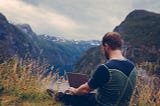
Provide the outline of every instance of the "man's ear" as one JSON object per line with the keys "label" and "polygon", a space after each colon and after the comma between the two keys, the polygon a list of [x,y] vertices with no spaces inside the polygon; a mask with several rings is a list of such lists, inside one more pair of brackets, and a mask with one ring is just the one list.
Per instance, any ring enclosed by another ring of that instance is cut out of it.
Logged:
{"label": "man's ear", "polygon": [[106,44],[105,42],[104,46],[108,46],[107,42]]}
{"label": "man's ear", "polygon": [[108,48],[109,48],[109,45],[106,43],[103,45]]}
{"label": "man's ear", "polygon": [[104,46],[108,51],[110,48],[110,47],[106,42]]}

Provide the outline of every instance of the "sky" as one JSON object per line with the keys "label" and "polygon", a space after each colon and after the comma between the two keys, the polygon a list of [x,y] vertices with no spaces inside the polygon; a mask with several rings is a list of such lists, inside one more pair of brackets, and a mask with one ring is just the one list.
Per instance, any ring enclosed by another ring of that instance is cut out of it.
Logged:
{"label": "sky", "polygon": [[36,34],[47,34],[53,36],[58,36],[63,37],[67,39],[82,40],[101,40],[102,37],[105,33],[110,32],[123,21],[128,14],[136,9],[142,9],[153,12],[160,13],[160,1],[158,0],[0,0],[0,13],[1,13],[6,16],[10,23],[19,24],[29,24],[33,30]]}

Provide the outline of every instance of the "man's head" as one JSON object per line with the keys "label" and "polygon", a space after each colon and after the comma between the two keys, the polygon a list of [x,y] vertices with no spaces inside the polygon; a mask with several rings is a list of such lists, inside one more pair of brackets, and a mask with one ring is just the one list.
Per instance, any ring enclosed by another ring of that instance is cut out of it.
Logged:
{"label": "man's head", "polygon": [[104,48],[105,55],[108,60],[109,57],[109,52],[112,51],[117,50],[121,50],[122,44],[122,39],[119,33],[115,32],[109,32],[105,34],[102,40],[102,44]]}
{"label": "man's head", "polygon": [[112,50],[121,49],[122,43],[122,39],[119,33],[115,32],[109,32],[105,34],[102,40],[102,42],[103,46],[108,45]]}

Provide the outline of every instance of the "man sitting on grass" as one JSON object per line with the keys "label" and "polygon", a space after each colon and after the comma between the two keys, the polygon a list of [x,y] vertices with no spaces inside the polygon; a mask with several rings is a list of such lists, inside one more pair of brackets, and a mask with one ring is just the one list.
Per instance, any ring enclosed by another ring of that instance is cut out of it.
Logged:
{"label": "man sitting on grass", "polygon": [[[65,105],[78,106],[128,106],[132,94],[135,87],[136,79],[136,73],[137,73],[136,69],[134,65],[131,61],[127,59],[123,56],[121,51],[122,41],[120,34],[116,32],[107,32],[109,33],[105,34],[102,40],[102,45],[104,52],[105,55],[108,60],[105,64],[101,64],[95,71],[92,77],[89,81],[77,88],[70,87],[67,91],[66,93],[59,92],[55,94],[55,100],[64,103]],[[54,91],[53,91],[49,89],[47,91],[51,96],[54,95]],[[95,93],[89,93],[94,90],[96,89],[98,91]]]}

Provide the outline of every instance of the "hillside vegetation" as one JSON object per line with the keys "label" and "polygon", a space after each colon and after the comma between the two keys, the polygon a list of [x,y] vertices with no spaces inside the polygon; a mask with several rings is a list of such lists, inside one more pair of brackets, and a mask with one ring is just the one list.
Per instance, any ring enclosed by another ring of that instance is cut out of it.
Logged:
{"label": "hillside vegetation", "polygon": [[25,56],[27,53],[30,54],[31,57],[34,58],[38,56],[40,52],[40,47],[39,49],[38,45],[33,44],[33,42],[36,42],[36,38],[32,39],[26,34],[18,29],[18,28],[13,25],[9,23],[8,22],[6,18],[1,13],[0,16],[0,52],[1,50],[0,57],[0,61],[3,62],[3,60],[7,60],[6,59],[11,57],[15,55],[16,54],[20,57],[25,57]]}
{"label": "hillside vegetation", "polygon": [[152,61],[152,62],[159,61],[160,59],[160,41],[159,43],[160,35],[160,14],[155,13],[146,11],[144,10],[136,10],[132,12],[131,12],[120,25],[115,28],[114,31],[116,31],[120,33],[123,37],[126,43],[127,55],[127,57],[131,59],[135,62]]}

